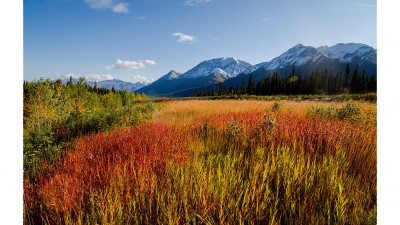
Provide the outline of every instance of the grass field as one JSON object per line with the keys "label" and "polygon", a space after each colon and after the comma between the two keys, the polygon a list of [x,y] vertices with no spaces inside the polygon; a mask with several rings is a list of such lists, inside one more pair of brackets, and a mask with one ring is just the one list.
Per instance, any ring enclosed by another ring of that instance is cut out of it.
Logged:
{"label": "grass field", "polygon": [[77,137],[67,145],[63,157],[58,159],[58,163],[50,168],[41,170],[34,178],[26,177],[24,181],[24,223],[29,224],[47,223],[52,224],[376,224],[377,188],[377,150],[376,103],[362,102],[253,101],[247,100],[190,100],[186,101],[168,101],[156,103],[154,112],[142,124],[115,128],[109,131],[93,133]]}

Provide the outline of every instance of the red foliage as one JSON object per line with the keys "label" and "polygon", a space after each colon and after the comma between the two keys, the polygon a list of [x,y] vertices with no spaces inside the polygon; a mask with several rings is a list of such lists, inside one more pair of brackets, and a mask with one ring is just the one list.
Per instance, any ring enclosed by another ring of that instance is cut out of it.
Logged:
{"label": "red foliage", "polygon": [[212,116],[201,121],[197,121],[192,127],[192,132],[196,133],[200,131],[202,126],[206,123],[210,126],[216,128],[227,128],[233,117],[241,129],[246,138],[246,141],[255,142],[259,145],[266,146],[274,145],[275,147],[280,146],[285,146],[297,151],[301,150],[311,154],[317,154],[329,152],[334,152],[337,148],[348,149],[350,148],[355,149],[370,148],[375,146],[364,146],[375,142],[367,141],[359,141],[367,138],[371,140],[376,140],[376,127],[365,125],[352,124],[337,120],[314,117],[305,117],[300,115],[294,114],[275,113],[272,117],[276,117],[276,124],[273,132],[269,133],[263,126],[263,113],[257,112],[249,113],[238,113]]}
{"label": "red foliage", "polygon": [[[53,173],[40,175],[36,178],[34,187],[30,181],[25,182],[24,202],[26,211],[32,208],[36,204],[43,202],[49,209],[54,210],[58,213],[73,212],[79,204],[85,205],[85,196],[91,191],[97,192],[105,189],[110,183],[110,179],[118,179],[122,170],[126,173],[124,179],[126,178],[129,186],[129,179],[133,179],[140,174],[140,171],[152,171],[159,175],[163,174],[167,162],[173,160],[174,162],[184,164],[187,158],[187,136],[178,128],[158,123],[153,123],[127,129],[118,129],[105,133],[99,133],[79,138],[73,143],[73,148],[67,150],[67,154]],[[132,174],[135,170],[137,174]]]}

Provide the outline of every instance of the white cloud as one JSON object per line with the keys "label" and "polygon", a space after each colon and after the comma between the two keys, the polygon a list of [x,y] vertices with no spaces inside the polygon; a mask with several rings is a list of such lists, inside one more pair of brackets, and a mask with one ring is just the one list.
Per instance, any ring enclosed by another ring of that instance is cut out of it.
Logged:
{"label": "white cloud", "polygon": [[185,5],[192,6],[201,4],[213,1],[211,0],[185,0]]}
{"label": "white cloud", "polygon": [[85,0],[83,1],[91,7],[91,8],[99,10],[105,10],[110,9],[117,13],[129,13],[128,4],[123,2],[121,2],[118,0]]}
{"label": "white cloud", "polygon": [[143,61],[144,60],[134,61],[123,61],[119,59],[117,59],[115,64],[108,66],[103,67],[103,69],[109,70],[114,69],[119,69],[127,71],[133,70],[142,69],[146,68],[146,65],[154,65],[156,64],[155,61],[151,60],[147,60]]}
{"label": "white cloud", "polygon": [[181,33],[173,33],[172,36],[176,36],[179,38],[175,41],[180,42],[193,42],[197,40],[197,38],[193,36]]}
{"label": "white cloud", "polygon": [[144,16],[139,16],[135,18],[138,20],[143,21],[147,18]]}
{"label": "white cloud", "polygon": [[144,76],[140,75],[137,75],[133,77],[133,82],[137,82],[148,83],[152,83],[154,80],[154,78],[150,78],[150,79]]}
{"label": "white cloud", "polygon": [[85,0],[83,1],[91,7],[91,8],[96,9],[106,9],[112,7],[113,3],[113,0]]}
{"label": "white cloud", "polygon": [[269,20],[267,16],[266,15],[264,16],[260,19],[264,22],[268,22]]}
{"label": "white cloud", "polygon": [[120,3],[118,4],[113,7],[113,11],[117,13],[129,13],[128,4],[126,3]]}
{"label": "white cloud", "polygon": [[114,79],[112,75],[108,74],[92,74],[80,75],[69,73],[68,74],[60,75],[59,74],[58,78],[63,79],[68,79],[71,77],[75,79],[80,79],[78,78],[84,77],[86,81],[99,81],[110,80]]}
{"label": "white cloud", "polygon": [[145,60],[145,63],[149,65],[155,65],[156,64],[155,61],[151,60]]}

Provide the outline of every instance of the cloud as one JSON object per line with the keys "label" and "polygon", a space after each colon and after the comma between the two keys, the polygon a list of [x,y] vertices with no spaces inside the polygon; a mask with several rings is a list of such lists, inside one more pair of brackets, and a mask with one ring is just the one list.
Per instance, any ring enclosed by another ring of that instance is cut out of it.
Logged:
{"label": "cloud", "polygon": [[99,81],[110,80],[114,79],[112,75],[108,74],[92,74],[80,75],[69,73],[67,74],[57,76],[61,79],[68,79],[71,77],[75,79],[80,79],[78,78],[84,77],[86,81]]}
{"label": "cloud", "polygon": [[137,82],[148,83],[152,83],[154,80],[154,78],[147,79],[149,78],[146,77],[141,75],[137,75],[133,77],[133,82]]}
{"label": "cloud", "polygon": [[144,60],[134,61],[123,61],[119,59],[117,59],[115,64],[108,66],[103,67],[103,69],[109,70],[114,69],[119,69],[127,71],[134,70],[142,69],[146,68],[146,65],[154,65],[156,64],[155,61],[151,60],[147,60],[143,61]]}
{"label": "cloud", "polygon": [[210,2],[213,0],[186,0],[184,1],[185,5],[191,6],[198,5]]}
{"label": "cloud", "polygon": [[155,61],[151,60],[145,60],[145,63],[149,65],[155,65],[156,64]]}
{"label": "cloud", "polygon": [[135,18],[138,20],[143,21],[147,18],[144,16],[139,16]]}
{"label": "cloud", "polygon": [[118,0],[84,0],[84,2],[90,6],[90,8],[96,9],[99,10],[105,10],[110,9],[114,12],[119,13],[129,13],[128,4],[123,2],[121,2]]}
{"label": "cloud", "polygon": [[129,13],[128,4],[126,3],[120,3],[118,4],[113,7],[113,11],[117,13]]}
{"label": "cloud", "polygon": [[175,41],[180,42],[193,42],[197,40],[197,38],[193,36],[181,33],[173,33],[172,36],[176,36],[179,38]]}
{"label": "cloud", "polygon": [[260,19],[264,22],[268,22],[269,20],[267,16],[266,15],[264,16]]}
{"label": "cloud", "polygon": [[96,9],[106,9],[112,7],[113,3],[113,0],[85,0],[83,1],[91,7],[91,8]]}

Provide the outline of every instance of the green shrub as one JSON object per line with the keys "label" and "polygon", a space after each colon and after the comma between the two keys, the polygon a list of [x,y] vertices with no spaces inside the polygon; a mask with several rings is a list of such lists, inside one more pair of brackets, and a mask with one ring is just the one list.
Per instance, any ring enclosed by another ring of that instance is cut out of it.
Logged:
{"label": "green shrub", "polygon": [[361,108],[356,103],[351,100],[349,101],[348,101],[346,105],[342,107],[337,109],[337,116],[340,120],[344,120],[346,119],[350,121],[351,122],[359,122],[361,118]]}
{"label": "green shrub", "polygon": [[283,105],[283,104],[280,100],[276,100],[276,102],[275,100],[271,108],[271,111],[276,112],[276,111],[280,111]]}
{"label": "green shrub", "polygon": [[81,79],[75,84],[71,83],[64,85],[59,81],[53,81],[41,79],[36,82],[24,82],[24,110],[23,114],[24,118],[24,170],[30,175],[34,175],[37,169],[36,167],[44,162],[51,164],[59,157],[63,144],[69,142],[74,138],[78,136],[101,131],[107,131],[118,126],[126,126],[137,125],[149,118],[156,108],[154,103],[150,102],[144,106],[137,105],[132,103],[134,99],[144,99],[149,98],[145,95],[136,94],[125,91],[109,91],[105,89],[96,90],[91,87]]}
{"label": "green shrub", "polygon": [[352,123],[360,123],[365,124],[376,125],[377,117],[376,112],[373,108],[365,109],[361,107],[354,101],[350,100],[343,107],[335,108],[332,106],[325,107],[324,105],[319,105],[307,108],[306,116],[317,116],[325,118],[329,118],[334,119],[334,118],[345,121],[348,121]]}
{"label": "green shrub", "polygon": [[307,110],[307,115],[318,116],[326,118],[334,118],[335,116],[335,108],[332,106],[325,107],[324,105],[318,105],[314,107],[309,107]]}

